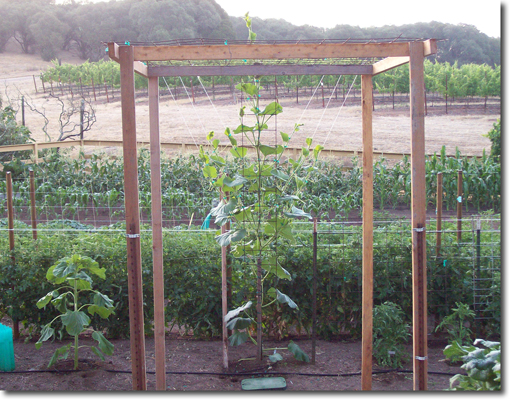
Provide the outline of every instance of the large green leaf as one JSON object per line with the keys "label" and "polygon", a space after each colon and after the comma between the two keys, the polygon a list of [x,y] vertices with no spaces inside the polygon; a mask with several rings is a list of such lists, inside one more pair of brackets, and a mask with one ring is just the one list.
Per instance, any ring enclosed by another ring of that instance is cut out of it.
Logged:
{"label": "large green leaf", "polygon": [[279,278],[289,280],[291,280],[291,276],[289,272],[282,267],[275,256],[271,256],[263,259],[261,264],[262,268],[263,269],[275,275]]}
{"label": "large green leaf", "polygon": [[217,169],[213,166],[205,166],[203,169],[203,174],[206,178],[210,178],[212,179],[216,177],[217,177]]}
{"label": "large green leaf", "polygon": [[260,145],[256,147],[261,151],[264,156],[267,156],[273,154],[280,154],[282,153],[284,149],[282,145],[273,146],[261,145]]}
{"label": "large green leaf", "polygon": [[52,337],[53,335],[54,337],[55,330],[51,327],[49,323],[42,328],[40,337],[36,343],[35,345],[36,349],[39,349],[44,341],[46,341]]}
{"label": "large green leaf", "polygon": [[62,323],[64,324],[69,335],[74,336],[80,334],[85,328],[89,326],[90,322],[90,318],[82,311],[68,311],[61,316]]}
{"label": "large green leaf", "polygon": [[310,362],[310,359],[308,355],[303,351],[302,351],[300,347],[291,340],[288,345],[288,349],[294,356],[297,360],[305,362]]}
{"label": "large green leaf", "polygon": [[231,230],[225,233],[219,235],[215,237],[216,240],[220,246],[227,246],[234,242],[240,241],[243,237],[244,238],[247,233],[245,229],[241,229],[237,230]]}
{"label": "large green leaf", "polygon": [[53,298],[58,296],[59,295],[57,291],[49,291],[45,296],[41,298],[37,301],[36,306],[40,309],[46,306]]}
{"label": "large green leaf", "polygon": [[239,313],[251,307],[252,303],[253,302],[249,301],[247,303],[237,308],[230,311],[225,315],[224,320],[226,322],[235,317],[238,316]]}
{"label": "large green leaf", "polygon": [[296,303],[289,297],[285,294],[284,294],[277,289],[272,287],[268,291],[268,295],[271,297],[275,297],[279,303],[286,303],[290,308],[294,309],[298,309],[298,307]]}
{"label": "large green leaf", "polygon": [[237,204],[237,202],[235,198],[231,198],[225,203],[222,199],[217,206],[211,209],[210,213],[214,216],[221,214],[229,214],[236,208]]}
{"label": "large green leaf", "polygon": [[283,112],[283,109],[281,105],[277,102],[273,102],[266,106],[267,107],[263,110],[265,111],[260,112],[260,115],[275,115],[279,114]]}
{"label": "large green leaf", "polygon": [[260,88],[258,86],[251,83],[238,83],[235,88],[242,91],[251,96],[257,95],[259,91]]}
{"label": "large green leaf", "polygon": [[249,337],[247,333],[245,332],[236,331],[228,338],[230,346],[237,346],[242,344],[247,341]]}
{"label": "large green leaf", "polygon": [[295,217],[305,217],[311,219],[313,219],[312,218],[310,214],[303,211],[304,210],[299,209],[294,206],[292,206],[290,212],[284,212],[284,214],[288,217],[294,218]]}
{"label": "large green leaf", "polygon": [[288,181],[290,178],[289,176],[282,171],[281,170],[273,169],[271,172],[272,176],[273,176],[280,179],[284,181]]}
{"label": "large green leaf", "polygon": [[98,314],[100,317],[104,318],[108,318],[113,312],[112,310],[107,308],[103,306],[93,305],[88,306],[88,311],[90,315]]}
{"label": "large green leaf", "polygon": [[252,324],[252,319],[248,318],[245,318],[238,317],[231,319],[227,324],[227,329],[232,330],[236,330],[234,329],[241,330],[245,329],[248,327]]}
{"label": "large green leaf", "polygon": [[237,175],[232,179],[227,176],[224,179],[223,184],[228,187],[230,188],[234,188],[242,185],[248,181],[245,177],[238,175]]}
{"label": "large green leaf", "polygon": [[77,272],[78,268],[77,264],[73,263],[68,263],[68,258],[60,260],[57,264],[53,266],[53,269],[49,269],[47,273],[47,279],[51,280],[53,278],[61,279],[66,277]]}
{"label": "large green leaf", "polygon": [[244,132],[253,132],[255,128],[254,126],[252,127],[240,124],[233,132],[233,134],[238,134]]}
{"label": "large green leaf", "polygon": [[230,152],[234,157],[238,158],[242,158],[246,156],[248,151],[248,149],[246,148],[233,146]]}
{"label": "large green leaf", "polygon": [[54,365],[59,359],[63,360],[67,359],[71,346],[71,342],[70,344],[64,346],[60,348],[56,349],[49,362],[48,367],[50,367]]}
{"label": "large green leaf", "polygon": [[269,361],[273,363],[283,360],[283,358],[281,354],[275,352],[274,354],[269,355]]}
{"label": "large green leaf", "polygon": [[98,331],[94,331],[92,335],[92,338],[98,342],[98,346],[101,351],[102,352],[107,355],[113,355],[114,345],[105,338],[102,333]]}

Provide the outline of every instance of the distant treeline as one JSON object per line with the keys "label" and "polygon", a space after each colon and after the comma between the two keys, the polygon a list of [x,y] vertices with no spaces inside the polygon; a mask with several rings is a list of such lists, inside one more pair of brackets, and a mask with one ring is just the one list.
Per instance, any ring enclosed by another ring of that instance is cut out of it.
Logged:
{"label": "distant treeline", "polygon": [[[105,57],[105,46],[101,43],[110,41],[151,42],[190,38],[247,39],[248,31],[242,16],[230,16],[213,0],[128,0],[83,4],[79,1],[72,0],[62,5],[55,5],[53,0],[0,0],[0,53],[4,50],[8,41],[14,39],[24,53],[39,53],[44,60],[51,60],[58,56],[59,51],[74,49],[82,59],[96,61]],[[396,37],[445,39],[438,44],[437,62],[444,63],[501,65],[500,39],[487,36],[471,25],[455,25],[436,22],[366,28],[344,24],[345,15],[341,15],[341,24],[331,29],[320,28],[307,25],[297,26],[282,20],[253,18],[253,29],[258,35],[257,39],[271,40],[300,39],[392,38]]]}

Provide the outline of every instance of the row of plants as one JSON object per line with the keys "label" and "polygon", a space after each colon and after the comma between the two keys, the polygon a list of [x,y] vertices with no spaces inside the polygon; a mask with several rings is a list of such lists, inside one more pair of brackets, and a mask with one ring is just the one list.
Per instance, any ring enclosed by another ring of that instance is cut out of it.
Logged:
{"label": "row of plants", "polygon": [[[97,330],[103,330],[107,338],[127,337],[129,333],[125,229],[122,223],[99,229],[73,222],[55,222],[39,225],[38,240],[32,240],[30,229],[23,223],[15,222],[15,250],[10,254],[7,235],[0,236],[0,249],[7,250],[0,255],[0,311],[36,330],[53,319],[51,310],[35,308],[36,302],[54,288],[45,278],[48,269],[65,256],[77,254],[94,259],[105,272],[105,279],[95,283],[96,290],[110,298],[114,306],[113,313],[107,320],[94,315],[90,323]],[[215,245],[215,231],[189,231],[186,226],[163,232],[165,295],[169,302],[166,307],[166,319],[169,325],[178,325],[198,338],[221,335],[221,289],[220,251]],[[323,338],[332,338],[345,333],[357,338],[361,335],[361,226],[352,226],[344,231],[319,237],[318,262],[317,333]],[[280,293],[286,294],[296,304],[295,309],[280,303],[272,304],[263,319],[264,335],[282,337],[311,327],[313,282],[312,263],[312,235],[297,229],[297,245],[277,249],[277,260],[290,277],[280,280]],[[435,235],[428,235],[428,297],[429,313],[440,320],[449,314],[457,302],[473,305],[473,285],[476,273],[470,261],[475,254],[469,232],[463,232],[462,243],[457,243],[452,235],[444,235],[441,257],[434,257]],[[396,304],[407,316],[411,316],[411,242],[407,222],[395,222],[376,228],[374,242],[374,301],[376,306],[388,301]],[[496,241],[492,246],[481,250],[482,272],[493,265],[496,272],[486,298],[486,311],[492,318],[487,321],[486,331],[490,334],[500,334],[500,256],[500,242]],[[231,255],[231,308],[239,307],[255,296],[255,278],[241,258]],[[141,239],[146,330],[150,334],[153,311],[151,227],[144,227]],[[493,242],[491,230],[483,226],[482,242]],[[274,287],[279,277],[270,278],[265,284],[264,292]],[[2,220],[2,227],[6,228],[6,221]]]}
{"label": "row of plants", "polygon": [[[14,176],[13,189],[17,196],[13,201],[16,208],[29,206],[29,190],[28,169],[33,168],[36,180],[36,202],[38,215],[55,207],[60,208],[57,215],[62,217],[65,211],[71,211],[71,216],[80,209],[93,206],[111,209],[113,215],[124,203],[123,164],[121,157],[112,159],[102,154],[93,154],[89,160],[81,153],[78,158],[70,158],[58,153],[53,152],[46,155],[43,163],[26,165],[18,161],[4,163],[4,177],[6,171],[11,171]],[[443,146],[440,153],[426,158],[426,192],[428,205],[436,205],[437,173],[443,173],[443,202],[446,210],[454,210],[458,201],[457,190],[458,170],[463,171],[463,194],[461,201],[466,211],[473,209],[482,210],[492,209],[501,210],[501,166],[499,158],[488,156],[484,151],[481,158],[466,158],[457,151],[455,156],[447,156]],[[341,218],[347,217],[352,210],[360,211],[362,206],[362,166],[356,157],[350,168],[344,167],[336,162],[319,160],[302,189],[303,207],[317,217],[327,217],[330,211],[334,211]],[[212,205],[213,195],[208,192],[202,170],[206,163],[196,155],[182,156],[164,158],[161,165],[162,177],[162,203],[164,208],[186,216],[206,217]],[[393,164],[384,158],[374,161],[374,205],[380,209],[393,208],[409,205],[411,195],[410,160],[406,155],[400,162]],[[141,150],[139,157],[139,180],[140,202],[143,211],[149,212],[151,208],[151,185],[148,150]],[[0,180],[0,193],[6,193],[6,181]],[[236,159],[228,157],[226,163],[236,166]],[[6,199],[0,199],[0,207],[5,207]],[[294,167],[289,163],[286,171],[291,171]]]}
{"label": "row of plants", "polygon": [[[481,97],[486,98],[494,96],[501,96],[501,66],[493,68],[486,64],[467,64],[463,65],[433,62],[426,60],[424,64],[426,91],[451,98]],[[93,62],[88,61],[79,65],[61,63],[54,59],[52,67],[41,73],[41,78],[43,82],[82,84],[89,85],[92,81],[96,84],[105,82],[113,86],[120,86],[119,64],[113,60]],[[409,93],[409,74],[408,65],[404,65],[373,77],[373,85],[379,93],[388,93],[405,94]],[[316,87],[321,80],[321,76],[270,76],[261,78],[262,87],[278,85],[291,89]],[[232,85],[235,77],[218,76],[212,77],[202,77],[200,82],[198,77],[191,77],[191,82],[174,77],[170,77],[160,81],[161,88],[187,86],[191,83],[211,87],[217,85]],[[360,76],[341,76],[327,75],[322,78],[323,84],[332,89],[338,82],[338,87],[348,89],[354,81],[353,89],[357,90],[361,87]],[[136,89],[147,87],[147,79],[136,74],[135,81]],[[299,64],[306,61],[298,60],[295,62]]]}

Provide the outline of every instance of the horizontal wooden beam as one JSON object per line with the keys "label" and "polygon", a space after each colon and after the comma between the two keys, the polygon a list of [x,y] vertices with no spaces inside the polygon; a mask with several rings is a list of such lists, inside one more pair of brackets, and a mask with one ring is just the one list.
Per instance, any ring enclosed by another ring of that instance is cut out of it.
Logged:
{"label": "horizontal wooden beam", "polygon": [[372,65],[373,68],[372,75],[376,75],[394,68],[409,62],[409,56],[405,56],[403,57],[389,57],[378,62]]}
{"label": "horizontal wooden beam", "polygon": [[310,75],[353,75],[372,74],[373,70],[372,65],[298,65],[294,64],[286,65],[254,65],[226,66],[152,66],[148,67],[148,76],[168,77],[169,76],[243,76],[247,75],[254,76],[273,76]]}
{"label": "horizontal wooden beam", "polygon": [[[108,49],[109,57],[113,60],[119,63],[119,45],[113,42],[109,42],[111,43],[108,43]],[[143,77],[148,77],[148,66],[140,61],[135,61],[134,64],[134,71],[140,75],[145,76]]]}
{"label": "horizontal wooden beam", "polygon": [[389,43],[330,43],[308,44],[270,44],[218,45],[152,46],[134,46],[134,59],[140,61],[194,60],[220,60],[243,59],[308,59],[341,58],[397,57],[409,55],[409,42],[391,42]]}
{"label": "horizontal wooden beam", "polygon": [[[50,142],[45,142],[17,145],[8,145],[0,147],[0,153],[18,151],[23,151],[48,148],[93,146],[94,147],[119,147],[123,146],[123,141],[117,140],[76,140],[72,141]],[[191,143],[171,142],[161,142],[161,148],[166,149],[186,151],[197,151],[199,145]],[[351,157],[355,156],[362,157],[362,150],[351,150],[325,149],[321,154],[336,157]],[[375,158],[384,157],[387,159],[399,160],[406,156],[410,157],[410,153],[403,153],[383,152],[375,151],[373,157]],[[301,152],[302,148],[288,147],[284,154],[290,155],[290,153]],[[137,141],[137,147],[149,147],[151,142],[145,141]],[[466,155],[468,156],[459,155],[463,157],[471,158],[475,157],[479,159],[481,155]],[[210,144],[202,144],[202,146],[208,148]],[[221,144],[220,146],[230,148],[229,146]],[[455,157],[455,155],[448,155],[446,157]]]}
{"label": "horizontal wooden beam", "polygon": [[[375,75],[392,69],[409,62],[409,56],[401,56],[399,57],[388,57],[373,64],[373,70],[372,74]],[[436,39],[430,39],[423,42],[424,53],[424,57],[426,57],[436,53],[437,49]]]}

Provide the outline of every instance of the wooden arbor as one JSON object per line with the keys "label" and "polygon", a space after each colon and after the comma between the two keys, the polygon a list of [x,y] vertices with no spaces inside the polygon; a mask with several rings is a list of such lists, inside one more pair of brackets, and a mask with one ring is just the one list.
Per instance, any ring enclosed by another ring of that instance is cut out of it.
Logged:
{"label": "wooden arbor", "polygon": [[[361,75],[362,89],[363,184],[362,341],[362,390],[372,390],[372,322],[373,300],[373,181],[372,110],[372,76],[410,62],[411,174],[412,195],[411,202],[412,251],[414,390],[427,390],[427,301],[425,224],[426,216],[424,116],[424,57],[436,53],[436,40],[400,39],[390,40],[336,40],[285,42],[248,42],[207,40],[188,40],[162,44],[124,44],[108,43],[109,57],[120,63],[123,146],[124,161],[126,224],[133,389],[146,390],[146,373],[142,289],[141,255],[140,250],[134,72],[147,77],[149,83],[150,143],[152,190],[152,210],[155,316],[155,333],[157,390],[165,390],[164,300],[163,293],[159,113],[158,108],[158,80],[159,76],[314,75],[326,74],[341,75]],[[189,62],[198,60],[220,61],[219,65],[194,66]],[[151,65],[147,62],[173,61],[175,65]],[[297,64],[293,60],[311,60],[311,64]],[[267,60],[267,62],[250,64],[247,60]],[[327,64],[325,59],[342,61]]]}

